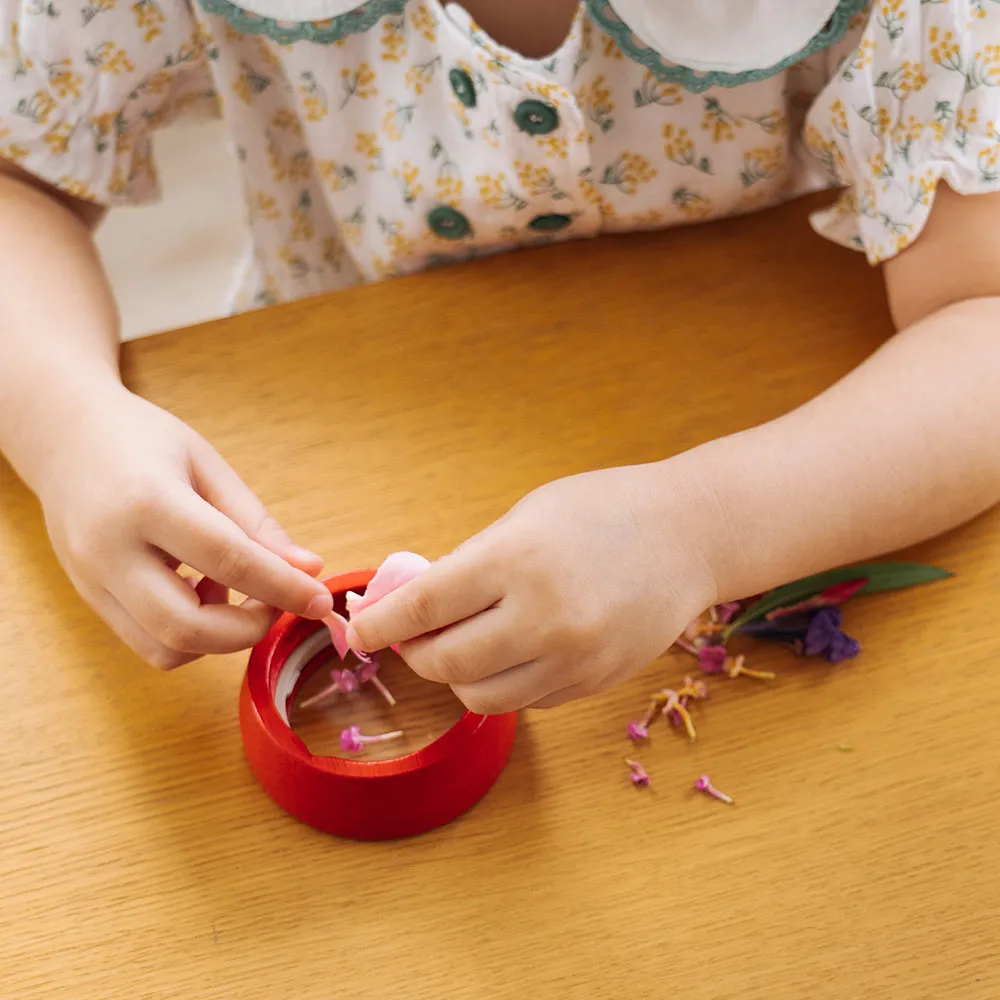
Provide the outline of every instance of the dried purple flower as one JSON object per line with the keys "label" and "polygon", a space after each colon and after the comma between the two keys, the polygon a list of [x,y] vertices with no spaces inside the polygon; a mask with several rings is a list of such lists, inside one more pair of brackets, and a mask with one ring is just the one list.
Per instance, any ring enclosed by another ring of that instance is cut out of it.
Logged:
{"label": "dried purple flower", "polygon": [[627,735],[630,740],[637,741],[645,740],[649,738],[648,724],[634,720],[631,720],[627,727]]}
{"label": "dried purple flower", "polygon": [[340,746],[345,752],[356,753],[361,752],[366,744],[382,742],[393,740],[403,736],[402,731],[398,731],[368,736],[362,734],[360,728],[355,725],[341,731],[340,737]]}
{"label": "dried purple flower", "polygon": [[630,780],[635,787],[645,787],[649,786],[651,780],[650,776],[641,763],[631,759],[626,759],[626,763],[630,770]]}
{"label": "dried purple flower", "polygon": [[707,674],[719,674],[723,672],[727,654],[725,647],[721,645],[706,645],[698,650],[698,660],[702,671]]}

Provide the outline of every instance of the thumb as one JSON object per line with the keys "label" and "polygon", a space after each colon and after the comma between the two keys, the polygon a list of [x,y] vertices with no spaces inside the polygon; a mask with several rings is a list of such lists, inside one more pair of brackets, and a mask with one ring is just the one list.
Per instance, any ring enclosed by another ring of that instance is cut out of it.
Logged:
{"label": "thumb", "polygon": [[263,504],[237,474],[206,441],[195,455],[192,470],[194,487],[203,499],[228,517],[250,537],[293,566],[311,576],[316,576],[323,568],[323,557],[295,543],[285,529],[267,510]]}

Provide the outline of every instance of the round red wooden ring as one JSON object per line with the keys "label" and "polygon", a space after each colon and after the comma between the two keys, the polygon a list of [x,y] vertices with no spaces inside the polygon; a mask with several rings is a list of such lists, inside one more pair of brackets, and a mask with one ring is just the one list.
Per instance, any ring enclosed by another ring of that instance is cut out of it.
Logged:
{"label": "round red wooden ring", "polygon": [[[454,726],[429,745],[403,757],[375,762],[313,755],[288,724],[288,711],[297,690],[304,683],[319,652],[330,643],[323,624],[285,613],[251,654],[240,696],[240,724],[249,766],[266,793],[289,814],[314,828],[338,836],[361,840],[383,840],[417,835],[447,823],[475,805],[493,785],[510,757],[517,725],[516,713],[485,717],[467,711]],[[369,569],[325,580],[337,610],[344,614],[347,591],[362,592],[375,573]]]}

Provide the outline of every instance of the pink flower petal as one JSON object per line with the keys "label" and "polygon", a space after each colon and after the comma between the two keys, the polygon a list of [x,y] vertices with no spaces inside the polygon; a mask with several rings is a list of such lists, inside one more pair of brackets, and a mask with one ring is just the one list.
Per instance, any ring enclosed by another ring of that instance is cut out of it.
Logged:
{"label": "pink flower petal", "polygon": [[348,625],[348,620],[336,612],[332,612],[322,620],[330,632],[332,643],[340,659],[344,660],[350,649],[346,636]]}
{"label": "pink flower petal", "polygon": [[405,551],[392,554],[384,561],[367,587],[364,595],[348,594],[347,603],[349,614],[353,615],[362,611],[421,574],[430,566],[430,562],[420,555]]}

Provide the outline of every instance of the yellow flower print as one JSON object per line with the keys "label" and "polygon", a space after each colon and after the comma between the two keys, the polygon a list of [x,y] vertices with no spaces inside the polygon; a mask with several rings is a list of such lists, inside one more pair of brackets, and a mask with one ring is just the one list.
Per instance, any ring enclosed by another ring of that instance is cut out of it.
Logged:
{"label": "yellow flower print", "polygon": [[80,98],[83,79],[81,75],[73,71],[71,60],[64,60],[47,66],[49,85],[58,98]]}
{"label": "yellow flower print", "polygon": [[355,151],[367,159],[367,168],[370,173],[382,169],[382,158],[383,150],[378,141],[377,133],[356,132]]}
{"label": "yellow flower print", "polygon": [[340,108],[345,107],[353,97],[363,100],[378,95],[378,90],[375,80],[375,74],[367,63],[363,61],[357,69],[352,69],[345,67],[341,69],[341,83],[345,95]]}
{"label": "yellow flower print", "polygon": [[91,50],[85,51],[85,59],[88,64],[96,68],[102,73],[116,76],[126,73],[134,72],[135,67],[125,50],[117,47],[109,40]]}
{"label": "yellow flower print", "polygon": [[481,134],[483,141],[493,148],[499,148],[502,134],[498,124],[494,118],[489,124],[482,129]]}
{"label": "yellow flower print", "polygon": [[277,130],[287,132],[297,138],[303,138],[303,130],[302,125],[298,117],[291,111],[287,109],[282,109],[275,113],[271,120],[272,127]]}
{"label": "yellow flower print", "polygon": [[441,65],[442,57],[438,56],[426,62],[411,66],[407,71],[405,77],[406,85],[412,89],[416,95],[422,95],[425,89],[432,81],[436,71]]}
{"label": "yellow flower print", "polygon": [[328,103],[326,95],[311,71],[301,73],[299,91],[303,98],[302,102],[305,115],[307,121],[316,122],[323,120],[328,115]]}
{"label": "yellow flower print", "polygon": [[382,52],[381,57],[382,61],[399,62],[405,57],[407,48],[405,33],[406,26],[404,16],[386,17],[383,21],[383,31],[381,41]]}
{"label": "yellow flower print", "polygon": [[671,106],[679,105],[684,100],[684,93],[681,87],[675,84],[666,84],[656,78],[651,72],[647,71],[642,83],[634,92],[634,101],[636,109],[652,105]]}
{"label": "yellow flower print", "polygon": [[83,5],[81,11],[83,25],[86,26],[96,17],[100,14],[114,9],[116,0],[93,0]]}
{"label": "yellow flower print", "polygon": [[712,203],[708,198],[686,187],[676,188],[672,195],[672,202],[684,216],[691,220],[703,220],[712,214]]}
{"label": "yellow flower print", "polygon": [[905,61],[894,70],[881,73],[875,80],[875,87],[889,90],[897,100],[903,100],[911,94],[922,90],[929,80],[921,64]]}
{"label": "yellow flower print", "polygon": [[251,219],[272,221],[277,220],[280,216],[275,197],[262,191],[257,191],[250,203],[249,209]]}
{"label": "yellow flower print", "polygon": [[969,133],[979,120],[978,109],[974,108],[967,111],[959,107],[957,116],[955,120],[955,144],[957,148],[964,151],[967,145]]}
{"label": "yellow flower print", "polygon": [[672,123],[667,123],[663,128],[664,154],[667,159],[682,166],[690,166],[706,174],[711,174],[711,163],[708,157],[696,158],[694,144],[686,128],[677,127]]}
{"label": "yellow flower print", "polygon": [[57,106],[56,100],[48,93],[44,91],[37,91],[33,96],[19,99],[14,108],[14,113],[29,120],[37,125],[47,124],[52,113]]}
{"label": "yellow flower print", "polygon": [[288,179],[297,180],[307,180],[312,172],[312,158],[308,150],[300,150],[293,154],[287,165],[283,161],[281,149],[271,132],[265,132],[267,143],[267,152],[273,179],[278,184]]}
{"label": "yellow flower print", "polygon": [[615,105],[612,97],[612,93],[604,75],[600,74],[594,78],[589,87],[584,88],[581,97],[584,110],[588,118],[604,133],[611,131],[615,125],[614,117]]}
{"label": "yellow flower print", "polygon": [[382,131],[385,137],[393,141],[401,141],[408,126],[413,120],[415,112],[415,105],[401,105],[394,99],[390,99],[387,103],[387,109],[382,120]]}
{"label": "yellow flower print", "polygon": [[734,139],[737,129],[742,128],[743,121],[725,111],[718,100],[713,97],[704,99],[704,113],[701,128],[711,133],[713,142],[717,144]]}
{"label": "yellow flower print", "polygon": [[603,221],[613,220],[617,215],[614,207],[597,188],[590,176],[582,175],[579,180],[581,195],[586,202],[597,207]]}
{"label": "yellow flower print", "polygon": [[962,62],[959,43],[955,39],[952,32],[945,32],[937,25],[932,25],[929,31],[928,38],[931,47],[930,52],[932,61],[936,64],[950,70],[962,72]]}
{"label": "yellow flower print", "polygon": [[357,174],[353,167],[330,160],[317,161],[317,170],[322,178],[333,192],[339,192],[345,190],[357,181]]}
{"label": "yellow flower print", "polygon": [[977,165],[983,181],[987,183],[995,183],[1000,177],[998,173],[998,164],[1000,164],[1000,141],[991,146],[981,150],[977,157]]}
{"label": "yellow flower print", "polygon": [[907,13],[904,7],[904,0],[880,0],[877,11],[877,22],[886,32],[890,41],[896,41],[903,33],[904,28],[903,24]]}
{"label": "yellow flower print", "polygon": [[405,235],[405,229],[403,224],[399,222],[388,220],[380,216],[376,220],[379,228],[385,238],[387,247],[392,251],[392,255],[396,260],[409,256],[414,252],[415,246],[414,241]]}
{"label": "yellow flower print", "polygon": [[435,195],[438,202],[456,207],[462,197],[464,186],[462,179],[450,172],[439,174],[435,182]]}
{"label": "yellow flower print", "polygon": [[566,159],[568,156],[568,140],[564,137],[550,135],[545,136],[537,136],[536,141],[538,145],[545,153],[548,158],[559,159]]}
{"label": "yellow flower print", "polygon": [[1000,44],[986,46],[981,50],[976,52],[973,61],[966,74],[966,90],[970,91],[982,87],[995,87],[1000,86]]}
{"label": "yellow flower print", "polygon": [[58,186],[64,192],[72,197],[82,200],[96,202],[98,199],[91,189],[83,182],[68,176],[64,176],[59,179]]}
{"label": "yellow flower print", "polygon": [[604,34],[602,41],[603,56],[608,59],[621,60],[625,58],[624,54],[613,37],[608,34]]}
{"label": "yellow flower print", "polygon": [[342,268],[346,254],[346,250],[342,242],[335,237],[327,237],[323,239],[322,248],[322,255],[324,263],[334,271],[339,272]]}
{"label": "yellow flower print", "polygon": [[[257,38],[258,55],[262,64],[268,67],[273,73],[280,73],[282,69],[282,62],[270,43],[265,38]],[[200,24],[196,31],[198,48],[204,49],[212,46],[214,41],[209,33]]]}
{"label": "yellow flower print", "polygon": [[11,144],[7,145],[0,145],[0,156],[16,164],[26,158],[29,152],[26,148],[17,144]]}
{"label": "yellow flower print", "polygon": [[636,230],[644,230],[661,228],[664,224],[664,213],[655,209],[651,209],[644,212],[633,215],[628,218],[629,224]]}
{"label": "yellow flower print", "polygon": [[52,154],[57,156],[66,155],[69,151],[69,142],[73,132],[73,127],[70,122],[62,121],[44,135],[44,141]]}
{"label": "yellow flower print", "polygon": [[919,205],[926,206],[930,205],[937,185],[937,180],[928,170],[920,177],[910,177],[910,193],[912,201],[911,210]]}
{"label": "yellow flower print", "polygon": [[848,122],[846,109],[842,101],[839,98],[830,105],[830,124],[837,133],[845,137],[848,135]]}
{"label": "yellow flower print", "polygon": [[528,207],[528,203],[511,189],[504,172],[495,174],[483,174],[476,177],[480,195],[486,205],[497,210],[513,209],[517,212]]}
{"label": "yellow flower print", "polygon": [[[539,81],[528,81],[525,89],[545,101],[558,107],[559,101],[570,99],[566,91],[561,87],[553,82]],[[603,82],[603,77],[599,77],[600,81]]]}
{"label": "yellow flower print", "polygon": [[743,168],[740,173],[740,180],[744,188],[749,188],[761,180],[770,179],[781,175],[786,169],[786,154],[783,146],[772,146],[753,149],[744,154]]}
{"label": "yellow flower print", "polygon": [[635,195],[640,187],[651,181],[657,176],[658,172],[645,157],[637,153],[623,152],[615,162],[606,167],[601,177],[600,183],[618,188],[623,193],[627,195]]}
{"label": "yellow flower print", "polygon": [[850,82],[855,78],[855,74],[871,65],[875,49],[875,43],[870,39],[864,39],[849,59],[845,61],[841,71],[842,78]]}
{"label": "yellow flower print", "polygon": [[[246,62],[241,62],[240,71],[233,85],[233,92],[248,105],[252,105],[257,95],[263,93],[271,84],[271,79],[257,71]],[[168,74],[164,74],[167,78],[168,85],[171,79]]]}
{"label": "yellow flower print", "polygon": [[291,242],[303,242],[313,239],[315,235],[315,227],[311,218],[312,198],[308,190],[303,190],[300,195],[299,201],[292,213],[292,226],[289,237]]}
{"label": "yellow flower print", "polygon": [[341,223],[341,231],[346,241],[352,246],[356,247],[360,246],[363,236],[363,228],[366,222],[363,208],[359,207],[351,216],[345,218]]}
{"label": "yellow flower print", "polygon": [[521,189],[525,191],[529,197],[547,197],[556,200],[561,200],[567,197],[566,193],[559,189],[555,176],[547,166],[538,166],[522,161],[515,161],[515,167]]}
{"label": "yellow flower print", "polygon": [[392,174],[400,183],[402,188],[404,204],[410,206],[418,199],[423,192],[423,185],[419,183],[419,168],[407,160],[403,162],[400,168],[393,169]]}
{"label": "yellow flower print", "polygon": [[869,169],[873,178],[878,181],[883,181],[887,185],[892,179],[894,175],[892,167],[882,152],[878,152],[869,159]]}
{"label": "yellow flower print", "polygon": [[938,143],[943,141],[947,132],[949,125],[953,118],[953,108],[951,103],[947,101],[937,101],[935,105],[934,118],[929,127],[934,138]]}
{"label": "yellow flower print", "polygon": [[157,0],[136,0],[131,7],[138,28],[143,31],[144,42],[150,42],[161,34],[165,18]]}
{"label": "yellow flower print", "polygon": [[426,3],[420,2],[414,6],[411,16],[411,23],[414,29],[421,33],[428,42],[435,43],[437,34],[437,20],[434,14]]}
{"label": "yellow flower print", "polygon": [[285,265],[293,278],[299,280],[303,279],[311,273],[311,269],[306,259],[290,247],[286,245],[282,247],[278,254],[279,258]]}
{"label": "yellow flower print", "polygon": [[894,124],[892,116],[887,108],[883,107],[874,108],[868,104],[856,110],[859,117],[868,123],[874,136],[881,137],[890,132]]}
{"label": "yellow flower print", "polygon": [[894,151],[897,157],[905,163],[909,163],[909,155],[913,144],[919,140],[923,133],[924,124],[912,115],[905,120],[901,117],[894,126],[892,132],[892,142]]}

